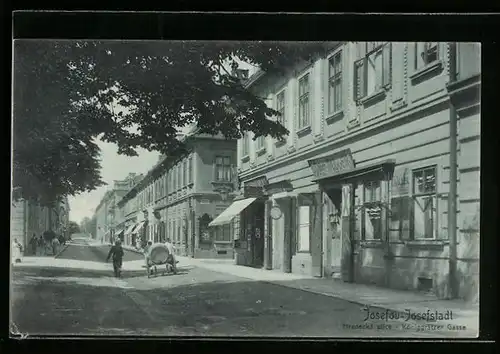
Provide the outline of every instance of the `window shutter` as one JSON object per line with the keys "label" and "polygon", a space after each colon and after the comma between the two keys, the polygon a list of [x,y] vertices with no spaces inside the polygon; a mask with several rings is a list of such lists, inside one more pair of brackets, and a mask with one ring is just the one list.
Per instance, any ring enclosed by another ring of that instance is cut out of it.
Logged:
{"label": "window shutter", "polygon": [[383,58],[383,86],[387,86],[391,85],[392,79],[392,45],[389,41],[389,43],[386,43],[383,47],[382,60]]}
{"label": "window shutter", "polygon": [[357,60],[354,64],[354,101],[358,101],[364,97],[366,92],[365,87],[366,89],[365,70],[366,67],[365,62],[365,58],[361,58],[363,59]]}

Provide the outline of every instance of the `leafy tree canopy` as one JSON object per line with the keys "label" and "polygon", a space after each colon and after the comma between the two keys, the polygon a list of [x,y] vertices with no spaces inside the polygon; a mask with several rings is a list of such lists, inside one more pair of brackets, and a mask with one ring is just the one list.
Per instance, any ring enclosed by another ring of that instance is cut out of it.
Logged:
{"label": "leafy tree canopy", "polygon": [[193,124],[197,125],[201,133],[222,134],[229,138],[239,138],[244,131],[253,131],[256,137],[269,135],[277,138],[287,134],[287,130],[272,117],[280,113],[268,107],[264,101],[245,86],[230,68],[239,66],[234,57],[261,68],[266,72],[280,74],[284,68],[300,58],[307,60],[315,53],[323,49],[322,43],[250,42],[209,42],[35,41],[27,40],[15,42],[14,103],[14,153],[13,179],[21,197],[38,199],[43,203],[50,203],[63,195],[74,195],[103,185],[100,174],[99,150],[95,138],[117,144],[119,154],[134,156],[138,147],[157,151],[168,156],[177,156],[186,152],[185,143],[177,139],[178,128]]}
{"label": "leafy tree canopy", "polygon": [[77,222],[71,221],[70,221],[68,225],[68,231],[69,235],[74,235],[72,234],[80,233],[81,232],[80,227]]}

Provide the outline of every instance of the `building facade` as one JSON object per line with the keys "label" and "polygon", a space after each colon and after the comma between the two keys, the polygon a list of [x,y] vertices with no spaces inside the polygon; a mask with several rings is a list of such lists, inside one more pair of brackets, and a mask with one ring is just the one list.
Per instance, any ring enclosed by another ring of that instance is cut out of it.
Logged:
{"label": "building facade", "polygon": [[231,141],[221,137],[200,134],[193,130],[184,138],[190,149],[190,153],[181,159],[162,157],[137,186],[128,193],[119,204],[122,208],[130,211],[131,219],[136,220],[136,226],[128,230],[137,239],[143,239],[142,247],[146,241],[164,242],[168,236],[173,242],[179,254],[199,258],[229,258],[233,256],[231,232],[227,227],[212,229],[208,228],[208,224],[229,205],[234,196],[236,171],[236,141]]}
{"label": "building facade", "polygon": [[433,292],[439,299],[456,296],[476,301],[478,297],[480,132],[479,100],[480,74],[480,48],[478,44],[426,42],[422,43],[341,42],[330,44],[310,62],[299,62],[280,77],[260,72],[250,78],[247,85],[261,96],[267,97],[268,105],[283,113],[278,117],[291,133],[284,139],[260,138],[253,142],[251,132],[238,141],[238,166],[242,198],[226,220],[237,226],[235,246],[237,264],[258,266],[292,272],[401,289],[414,289]]}
{"label": "building facade", "polygon": [[67,197],[64,197],[61,201],[57,202],[55,206],[51,207],[40,206],[39,204],[28,200],[21,200],[13,202],[11,208],[11,239],[17,239],[23,246],[24,251],[26,255],[30,254],[31,250],[28,246],[31,238],[34,234],[38,237],[42,236],[45,231],[53,231],[57,234],[68,238],[67,230],[69,219],[69,213],[70,209]]}
{"label": "building facade", "polygon": [[134,173],[130,173],[124,180],[118,180],[114,181],[112,189],[106,192],[96,209],[95,214],[97,227],[96,234],[96,239],[104,243],[110,243],[115,241],[116,237],[124,239],[123,210],[118,207],[118,203],[128,192],[130,190],[139,182],[143,175],[138,176]]}

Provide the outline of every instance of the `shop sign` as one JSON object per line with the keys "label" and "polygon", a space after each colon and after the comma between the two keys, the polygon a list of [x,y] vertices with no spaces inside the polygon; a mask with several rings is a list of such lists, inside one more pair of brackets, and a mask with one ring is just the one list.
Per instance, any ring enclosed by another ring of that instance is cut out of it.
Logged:
{"label": "shop sign", "polygon": [[350,199],[351,186],[349,185],[343,185],[342,188],[342,217],[346,217],[350,216],[351,198]]}
{"label": "shop sign", "polygon": [[268,180],[267,180],[266,176],[263,176],[247,182],[244,182],[244,187],[262,187],[268,184]]}
{"label": "shop sign", "polygon": [[355,165],[350,149],[346,149],[337,153],[324,157],[308,161],[310,168],[311,168],[316,179],[319,179],[351,171],[355,168]]}
{"label": "shop sign", "polygon": [[393,178],[391,183],[392,185],[391,191],[393,196],[403,196],[409,194],[410,180],[410,170],[407,168],[397,169],[394,173]]}

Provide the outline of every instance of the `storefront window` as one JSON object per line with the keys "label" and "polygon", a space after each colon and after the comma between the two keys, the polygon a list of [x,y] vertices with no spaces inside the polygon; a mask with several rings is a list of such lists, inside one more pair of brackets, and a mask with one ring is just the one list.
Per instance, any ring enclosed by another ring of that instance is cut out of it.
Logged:
{"label": "storefront window", "polygon": [[215,241],[219,241],[230,242],[231,240],[231,225],[229,224],[225,225],[222,225],[216,228],[215,237]]}
{"label": "storefront window", "polygon": [[364,239],[371,239],[380,240],[382,237],[381,208],[380,204],[381,198],[381,186],[379,181],[372,181],[374,182],[369,182],[364,185],[364,201],[363,205],[364,215],[364,224],[363,231]]}
{"label": "storefront window", "polygon": [[413,212],[413,237],[416,239],[432,239],[436,237],[437,223],[437,199],[436,176],[436,166],[430,167],[413,171],[413,197],[414,201]]}
{"label": "storefront window", "polygon": [[299,222],[298,239],[297,243],[298,247],[298,252],[309,252],[310,244],[310,206],[299,206],[299,217],[298,224]]}

